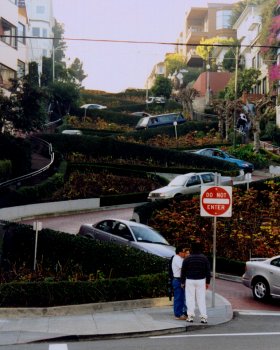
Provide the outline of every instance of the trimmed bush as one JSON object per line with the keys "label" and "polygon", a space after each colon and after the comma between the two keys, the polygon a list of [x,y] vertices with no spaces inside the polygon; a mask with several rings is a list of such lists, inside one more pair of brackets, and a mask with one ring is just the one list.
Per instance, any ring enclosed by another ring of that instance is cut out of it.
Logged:
{"label": "trimmed bush", "polygon": [[144,275],[137,277],[124,278],[105,280],[99,280],[91,282],[46,282],[12,283],[0,284],[1,307],[48,307],[66,305],[84,304],[111,301],[131,300],[135,299],[163,297],[167,295],[167,285],[168,279],[167,272],[153,275]]}

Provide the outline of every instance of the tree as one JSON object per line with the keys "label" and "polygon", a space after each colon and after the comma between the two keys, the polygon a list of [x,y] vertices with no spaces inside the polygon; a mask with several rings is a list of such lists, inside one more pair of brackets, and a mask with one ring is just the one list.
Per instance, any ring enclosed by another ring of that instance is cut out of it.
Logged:
{"label": "tree", "polygon": [[236,44],[236,40],[232,38],[231,38],[211,37],[213,38],[205,39],[201,40],[200,43],[201,45],[196,46],[196,52],[203,60],[209,64],[210,64],[211,69],[213,69],[215,62],[212,58],[212,53],[215,46],[216,45],[225,45],[229,46],[232,45],[232,46]]}
{"label": "tree", "polygon": [[190,118],[193,119],[194,110],[193,107],[193,102],[196,97],[199,96],[199,92],[195,89],[190,87],[182,87],[184,88],[180,88],[174,95],[175,99],[177,100],[182,104],[183,108],[183,112],[187,112],[190,114]]}
{"label": "tree", "polygon": [[186,59],[182,54],[176,53],[171,53],[173,54],[168,54],[164,61],[165,63],[166,73],[167,77],[170,73],[172,75],[176,70],[177,72],[182,69],[188,69]]}
{"label": "tree", "polygon": [[[258,77],[259,77],[261,73],[260,70],[258,70],[254,68],[248,68],[250,69],[239,70],[238,72],[237,85],[237,92],[236,96],[237,98],[241,97],[244,92],[249,92],[258,81]],[[225,89],[224,97],[225,99],[234,100],[235,98],[235,76],[233,76],[230,80]]]}
{"label": "tree", "polygon": [[222,64],[224,70],[231,72],[233,72],[235,71],[236,63],[236,54],[234,49],[232,48],[231,48],[225,53],[224,58]]}
{"label": "tree", "polygon": [[64,82],[56,81],[51,85],[50,90],[53,97],[53,109],[54,113],[57,113],[60,117],[61,118],[66,115],[69,114],[71,106],[76,105],[80,97],[80,88],[78,85],[71,82]]}
{"label": "tree", "polygon": [[151,89],[152,94],[156,96],[163,96],[167,98],[167,100],[170,96],[172,91],[172,85],[170,80],[160,75],[159,77],[158,75],[153,86]]}
{"label": "tree", "polygon": [[[251,122],[252,120],[254,139],[254,151],[259,154],[260,148],[260,123],[263,118],[265,118],[268,113],[269,113],[270,107],[274,107],[275,105],[271,99],[270,97],[263,97],[263,98],[257,101],[253,104],[251,104],[251,108],[248,108],[248,112]],[[246,105],[249,106],[249,101],[246,101]]]}
{"label": "tree", "polygon": [[77,58],[75,58],[75,59],[68,69],[69,74],[73,77],[81,84],[82,82],[87,76],[84,72],[83,67],[83,63]]}
{"label": "tree", "polygon": [[15,80],[14,85],[13,92],[15,97],[13,102],[14,104],[14,113],[12,123],[13,121],[14,128],[28,132],[36,130],[41,130],[47,121],[47,105],[49,97],[47,90],[35,85],[31,82],[25,79],[22,85],[20,81]]}

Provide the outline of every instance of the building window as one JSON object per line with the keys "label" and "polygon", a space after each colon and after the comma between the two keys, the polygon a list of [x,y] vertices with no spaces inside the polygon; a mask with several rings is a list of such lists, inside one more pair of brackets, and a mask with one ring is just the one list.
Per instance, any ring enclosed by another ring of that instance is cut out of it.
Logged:
{"label": "building window", "polygon": [[45,7],[43,6],[37,6],[36,9],[36,13],[39,14],[44,14],[45,12]]}
{"label": "building window", "polygon": [[17,74],[17,78],[23,78],[25,75],[25,63],[19,60],[18,61]]}
{"label": "building window", "polygon": [[262,83],[262,93],[265,94],[267,93],[267,78],[265,78],[267,77],[263,78]]}
{"label": "building window", "polygon": [[23,25],[23,24],[19,22],[18,25],[18,41],[24,44],[26,43],[26,37],[25,39],[26,33],[25,25]]}
{"label": "building window", "polygon": [[48,33],[47,29],[43,28],[42,31],[42,36],[44,37],[48,37]]}
{"label": "building window", "polygon": [[40,37],[40,28],[37,27],[33,27],[32,30],[32,36],[35,37]]}
{"label": "building window", "polygon": [[43,49],[42,54],[43,57],[48,57],[48,51],[45,49]]}
{"label": "building window", "polygon": [[9,0],[10,2],[16,5],[17,5],[17,0]]}
{"label": "building window", "polygon": [[17,48],[17,28],[2,18],[0,20],[0,32],[3,36],[1,38],[2,41],[11,46],[14,48]]}
{"label": "building window", "polygon": [[253,57],[252,60],[252,68],[256,68],[256,57]]}
{"label": "building window", "polygon": [[257,68],[260,68],[262,65],[262,59],[260,54],[258,51],[257,56]]}
{"label": "building window", "polygon": [[1,86],[7,89],[8,89],[12,86],[11,85],[10,79],[15,79],[16,75],[16,72],[9,68],[1,64],[0,65],[0,77]]}
{"label": "building window", "polygon": [[232,15],[232,11],[230,10],[219,10],[221,11],[217,11],[216,16],[216,29],[228,29],[232,27],[230,21]]}

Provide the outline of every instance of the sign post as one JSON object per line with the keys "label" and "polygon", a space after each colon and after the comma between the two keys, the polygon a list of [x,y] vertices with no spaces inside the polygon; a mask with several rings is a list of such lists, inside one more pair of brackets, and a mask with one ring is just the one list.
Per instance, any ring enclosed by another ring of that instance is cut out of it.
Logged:
{"label": "sign post", "polygon": [[34,260],[33,269],[35,272],[36,268],[37,252],[38,236],[38,231],[42,230],[42,222],[35,221],[34,223],[33,221],[33,229],[36,233],[35,234],[35,243],[34,256]]}
{"label": "sign post", "polygon": [[216,237],[217,217],[232,217],[232,186],[201,186],[200,209],[200,215],[203,216],[214,217],[213,228],[213,271],[212,294],[212,307],[216,306],[215,305],[215,286],[216,264]]}

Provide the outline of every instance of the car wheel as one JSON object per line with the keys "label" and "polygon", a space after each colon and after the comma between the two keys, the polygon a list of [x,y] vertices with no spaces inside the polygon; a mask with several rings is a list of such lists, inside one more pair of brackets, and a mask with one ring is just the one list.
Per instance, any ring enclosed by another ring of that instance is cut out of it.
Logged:
{"label": "car wheel", "polygon": [[261,301],[265,301],[265,300],[269,299],[270,295],[270,289],[268,284],[266,280],[262,279],[256,279],[253,283],[253,287],[252,291],[253,293],[254,299]]}

